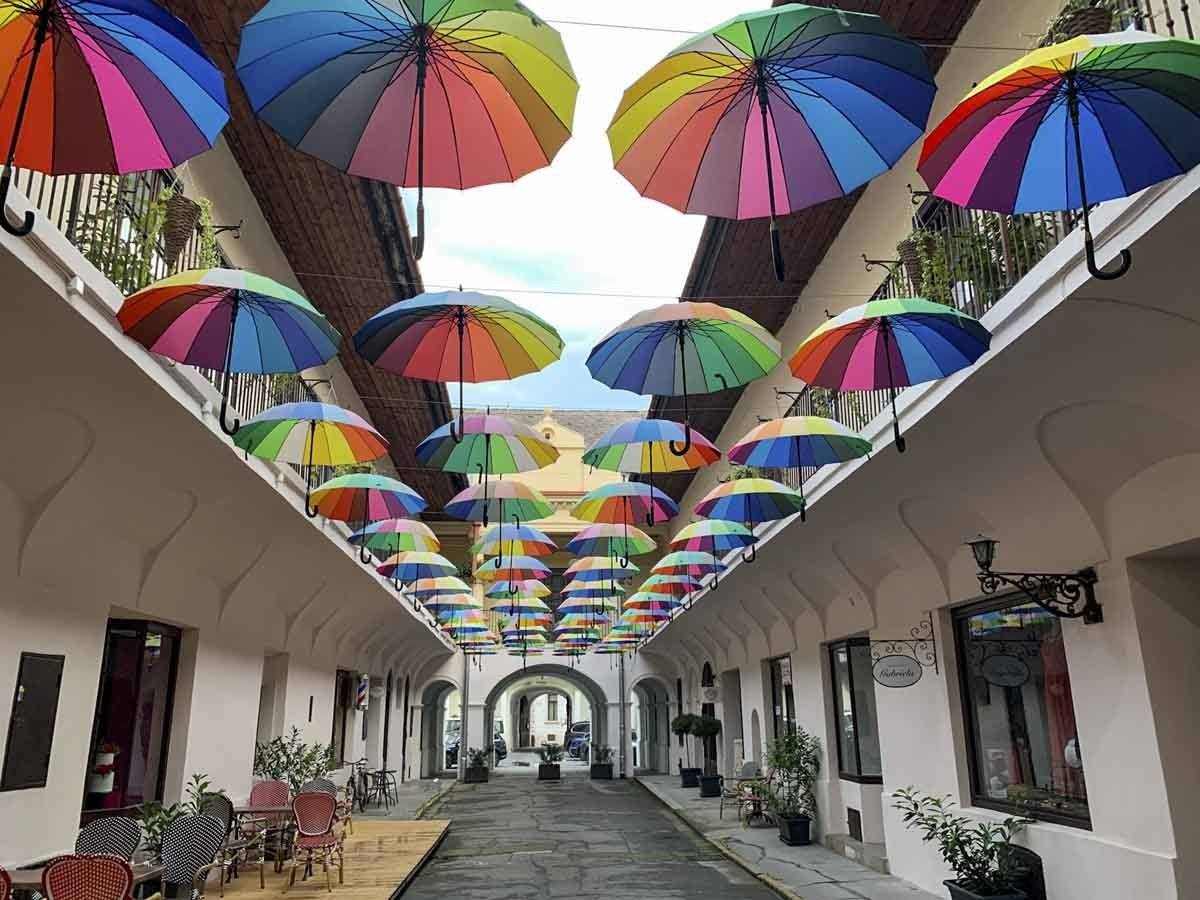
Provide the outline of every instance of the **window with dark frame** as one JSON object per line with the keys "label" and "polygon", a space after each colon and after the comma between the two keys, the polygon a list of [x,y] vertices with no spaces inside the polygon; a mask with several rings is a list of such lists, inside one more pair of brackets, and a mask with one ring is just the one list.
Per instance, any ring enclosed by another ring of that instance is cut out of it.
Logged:
{"label": "window with dark frame", "polygon": [[1082,752],[1077,731],[1061,620],[1016,593],[1008,597],[955,610],[954,620],[968,747],[973,805],[1077,827],[1091,828]]}
{"label": "window with dark frame", "polygon": [[836,725],[840,778],[858,783],[877,784],[882,782],[881,757],[869,639],[855,638],[829,645],[831,679]]}
{"label": "window with dark frame", "polygon": [[23,652],[20,657],[17,680],[13,698],[3,764],[0,774],[0,791],[12,791],[45,787],[47,783],[65,656]]}
{"label": "window with dark frame", "polygon": [[785,734],[793,734],[797,727],[790,655],[767,660],[771,690],[773,739],[777,739]]}

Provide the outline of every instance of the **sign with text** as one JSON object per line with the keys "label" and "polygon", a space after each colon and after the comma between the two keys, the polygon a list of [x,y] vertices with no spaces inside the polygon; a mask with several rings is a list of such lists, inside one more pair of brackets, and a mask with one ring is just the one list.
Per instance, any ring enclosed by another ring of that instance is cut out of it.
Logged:
{"label": "sign with text", "polygon": [[981,665],[981,673],[987,682],[998,687],[1015,688],[1023,686],[1032,677],[1028,664],[1019,657],[1007,654],[996,654],[985,659]]}
{"label": "sign with text", "polygon": [[902,655],[889,655],[881,658],[873,664],[873,678],[880,685],[891,688],[904,688],[912,686],[920,681],[923,673],[922,665],[913,657]]}

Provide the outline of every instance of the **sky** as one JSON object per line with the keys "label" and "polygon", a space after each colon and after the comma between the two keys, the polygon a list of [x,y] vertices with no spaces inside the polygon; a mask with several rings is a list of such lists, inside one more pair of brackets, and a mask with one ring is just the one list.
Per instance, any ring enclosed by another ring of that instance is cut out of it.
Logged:
{"label": "sky", "polygon": [[[572,137],[549,167],[513,183],[461,191],[426,189],[426,248],[420,267],[427,291],[463,288],[499,294],[537,313],[557,328],[567,345],[562,359],[545,370],[510,381],[465,386],[467,405],[645,410],[649,398],[610,389],[592,379],[584,363],[591,346],[638,310],[673,301],[681,292],[704,224],[703,216],[688,216],[643,197],[614,170],[605,132],[624,89],[686,38],[688,34],[563,24],[567,21],[649,26],[691,32],[705,31],[744,10],[744,0],[691,0],[687,3],[649,4],[642,0],[529,0],[533,10],[560,30],[580,86]],[[416,190],[405,190],[405,202],[410,222],[415,222]],[[569,291],[571,295],[553,296],[528,291]],[[617,298],[600,296],[613,293],[651,296]],[[450,385],[452,399],[457,399],[457,385]]]}

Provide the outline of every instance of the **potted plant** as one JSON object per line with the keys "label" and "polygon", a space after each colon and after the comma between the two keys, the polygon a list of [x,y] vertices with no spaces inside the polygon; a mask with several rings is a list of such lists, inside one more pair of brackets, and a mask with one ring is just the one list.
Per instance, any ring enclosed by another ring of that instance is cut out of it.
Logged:
{"label": "potted plant", "polygon": [[469,748],[467,752],[467,765],[464,772],[463,782],[467,784],[486,783],[489,779],[489,770],[487,764],[487,750],[480,748]]}
{"label": "potted plant", "polygon": [[680,713],[670,723],[672,733],[683,740],[687,762],[685,767],[680,759],[679,769],[681,778],[681,788],[698,787],[701,769],[691,767],[690,753],[691,742],[686,739],[692,735],[693,722],[699,717],[688,713]]}
{"label": "potted plant", "polygon": [[119,751],[119,747],[111,742],[105,741],[99,744],[94,753],[92,768],[88,775],[87,788],[88,793],[99,794],[110,794],[114,788],[116,766],[115,761]]}
{"label": "potted plant", "polygon": [[561,776],[560,763],[564,756],[564,750],[562,746],[555,743],[545,743],[537,751],[541,761],[538,771],[538,780],[559,781]]}
{"label": "potted plant", "polygon": [[591,753],[590,778],[594,780],[612,780],[614,775],[613,758],[613,751],[611,747],[592,742],[590,745]]}
{"label": "potted plant", "polygon": [[794,732],[787,734],[768,745],[767,763],[773,774],[772,790],[768,801],[768,807],[777,823],[780,840],[790,846],[811,844],[811,822],[816,813],[815,785],[820,768],[820,740],[799,727]]}
{"label": "potted plant", "polygon": [[1063,42],[1083,35],[1107,33],[1113,29],[1115,19],[1120,11],[1120,0],[1068,0],[1051,21],[1040,44],[1042,46]]}
{"label": "potted plant", "polygon": [[706,798],[720,797],[722,778],[717,772],[715,737],[721,732],[721,722],[713,716],[703,715],[695,717],[691,733],[702,740],[704,751],[704,763],[703,772],[698,779],[701,797]]}
{"label": "potted plant", "polygon": [[905,827],[921,830],[924,842],[936,842],[944,862],[955,873],[955,878],[944,882],[952,900],[1026,900],[1027,895],[1017,887],[1026,870],[1013,850],[1012,840],[1030,820],[1010,816],[998,824],[971,820],[950,811],[950,798],[922,795],[910,787],[896,791],[892,796],[894,807],[902,813]]}
{"label": "potted plant", "polygon": [[268,741],[256,744],[253,769],[253,774],[261,779],[286,781],[294,794],[299,792],[300,787],[313,779],[325,777],[336,768],[332,745],[304,744],[298,728],[294,727],[287,736],[276,737]]}

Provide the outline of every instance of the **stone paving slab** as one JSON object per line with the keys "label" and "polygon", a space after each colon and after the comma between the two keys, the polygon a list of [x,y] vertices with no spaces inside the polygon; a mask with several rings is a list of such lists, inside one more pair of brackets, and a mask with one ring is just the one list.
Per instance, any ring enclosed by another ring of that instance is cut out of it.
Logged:
{"label": "stone paving slab", "polygon": [[708,840],[784,896],[806,900],[943,900],[893,876],[879,873],[817,844],[804,847],[790,847],[780,842],[775,825],[742,827],[736,818],[736,811],[727,808],[723,819],[719,816],[720,799],[699,798],[697,789],[680,789],[678,777],[639,775],[635,780]]}

